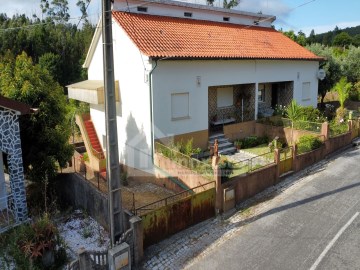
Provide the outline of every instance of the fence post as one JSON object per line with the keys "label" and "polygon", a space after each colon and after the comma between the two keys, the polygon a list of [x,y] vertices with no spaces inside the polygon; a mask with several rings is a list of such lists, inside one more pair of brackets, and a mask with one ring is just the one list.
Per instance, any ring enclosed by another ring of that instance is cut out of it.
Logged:
{"label": "fence post", "polygon": [[322,122],[321,131],[321,135],[325,136],[324,137],[325,142],[327,140],[328,140],[330,133],[329,127],[329,123],[328,122],[324,122],[323,124]]}
{"label": "fence post", "polygon": [[92,269],[91,263],[87,258],[87,256],[85,248],[81,247],[78,251],[79,264],[80,270],[87,269]]}
{"label": "fence post", "polygon": [[276,170],[276,179],[279,179],[280,175],[280,162],[281,164],[280,155],[280,150],[277,148],[275,148],[274,151],[274,158],[276,165],[277,163]]}
{"label": "fence post", "polygon": [[297,166],[296,167],[297,161],[297,151],[298,149],[297,144],[293,144],[295,145],[292,145],[292,169],[295,173],[296,172]]}
{"label": "fence post", "polygon": [[212,164],[214,176],[215,184],[216,195],[215,206],[215,210],[216,214],[219,214],[223,212],[223,191],[221,181],[221,170],[218,165],[219,157],[217,156],[213,156],[212,159]]}
{"label": "fence post", "polygon": [[132,229],[133,231],[134,254],[133,255],[135,267],[138,267],[142,259],[144,250],[143,249],[143,227],[142,220],[141,218],[137,216],[132,216],[129,221]]}

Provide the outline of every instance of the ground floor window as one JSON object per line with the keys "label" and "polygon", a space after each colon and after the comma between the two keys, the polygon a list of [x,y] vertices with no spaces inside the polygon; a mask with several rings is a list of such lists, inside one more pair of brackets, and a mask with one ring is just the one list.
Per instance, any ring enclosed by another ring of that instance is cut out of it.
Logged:
{"label": "ground floor window", "polygon": [[171,110],[172,120],[176,120],[185,119],[190,117],[189,110],[189,92],[186,92],[182,93],[173,93],[171,96]]}

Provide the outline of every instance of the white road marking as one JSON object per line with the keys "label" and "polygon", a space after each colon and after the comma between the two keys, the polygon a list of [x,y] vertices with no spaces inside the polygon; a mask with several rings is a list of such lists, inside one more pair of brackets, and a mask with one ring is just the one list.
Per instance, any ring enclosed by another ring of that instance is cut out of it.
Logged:
{"label": "white road marking", "polygon": [[338,239],[343,233],[351,224],[356,218],[359,214],[359,212],[356,212],[352,218],[343,226],[335,236],[329,243],[312,266],[311,266],[310,270],[315,270],[327,253],[335,243]]}

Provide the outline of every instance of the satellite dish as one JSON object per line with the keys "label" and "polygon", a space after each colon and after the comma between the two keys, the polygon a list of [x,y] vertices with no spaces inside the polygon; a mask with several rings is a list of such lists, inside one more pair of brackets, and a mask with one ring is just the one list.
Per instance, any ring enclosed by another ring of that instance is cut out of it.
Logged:
{"label": "satellite dish", "polygon": [[317,73],[317,75],[318,79],[322,80],[326,77],[326,73],[325,73],[324,69],[319,69]]}

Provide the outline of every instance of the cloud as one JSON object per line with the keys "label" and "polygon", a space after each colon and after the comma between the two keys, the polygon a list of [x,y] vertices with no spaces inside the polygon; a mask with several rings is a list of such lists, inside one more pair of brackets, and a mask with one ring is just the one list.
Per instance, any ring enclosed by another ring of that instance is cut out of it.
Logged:
{"label": "cloud", "polygon": [[15,0],[11,1],[5,0],[0,0],[1,11],[0,12],[2,13],[6,13],[8,17],[11,17],[16,14],[24,14],[28,16],[30,16],[35,13],[38,14],[40,11],[40,1],[38,0]]}
{"label": "cloud", "polygon": [[285,17],[288,15],[291,10],[292,9],[281,0],[240,0],[240,1],[239,5],[234,9],[245,11],[256,12],[262,12],[263,14],[274,15],[278,17],[280,16]]}

